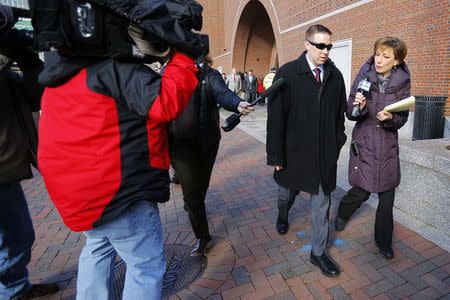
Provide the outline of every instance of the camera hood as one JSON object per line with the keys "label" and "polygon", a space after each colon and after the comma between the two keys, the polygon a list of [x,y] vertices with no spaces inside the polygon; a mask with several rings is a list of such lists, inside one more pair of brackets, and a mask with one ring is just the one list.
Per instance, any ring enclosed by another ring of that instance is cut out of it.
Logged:
{"label": "camera hood", "polygon": [[157,38],[169,44],[178,50],[194,57],[205,55],[209,52],[208,38],[204,35],[196,33],[192,30],[200,31],[202,27],[202,7],[197,1],[189,0],[92,0],[82,1],[92,3],[129,21],[134,25],[141,27],[144,31]]}

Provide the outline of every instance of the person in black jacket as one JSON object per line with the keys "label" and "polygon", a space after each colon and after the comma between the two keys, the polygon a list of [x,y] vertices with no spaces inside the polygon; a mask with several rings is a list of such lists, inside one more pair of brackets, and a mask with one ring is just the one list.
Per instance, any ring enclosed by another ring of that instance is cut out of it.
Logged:
{"label": "person in black jacket", "polygon": [[258,81],[257,77],[253,74],[253,70],[249,69],[248,74],[245,78],[244,82],[245,90],[248,96],[248,97],[247,101],[251,103],[253,101],[256,99],[256,95],[257,91]]}
{"label": "person in black jacket", "polygon": [[310,260],[314,265],[319,266],[323,274],[327,276],[337,276],[341,272],[327,256],[325,252],[328,238],[328,219],[330,203],[330,195],[336,186],[336,174],[337,162],[341,148],[346,140],[344,123],[345,119],[346,101],[345,85],[342,74],[328,57],[332,47],[330,30],[322,25],[313,25],[307,30],[304,43],[306,50],[299,58],[284,65],[278,70],[274,80],[280,77],[284,78],[286,82],[286,88],[276,94],[269,100],[267,131],[267,164],[275,167],[274,178],[279,186],[278,201],[278,207],[279,211],[276,228],[280,234],[285,234],[288,230],[288,213],[300,191],[311,193],[311,247]]}
{"label": "person in black jacket", "polygon": [[217,154],[221,137],[219,122],[219,112],[217,104],[229,111],[246,115],[253,110],[246,101],[242,101],[237,95],[228,89],[219,71],[211,68],[212,60],[207,56],[202,68],[202,72],[195,96],[199,102],[199,129],[194,137],[187,139],[171,136],[169,149],[172,165],[180,182],[182,188],[185,207],[189,215],[189,219],[197,241],[190,256],[197,256],[204,255],[211,244],[211,237],[209,231],[205,208],[205,199],[213,167]]}
{"label": "person in black jacket", "polygon": [[[32,115],[32,111],[38,111],[42,89],[37,80],[42,64],[37,55],[27,49],[33,41],[26,36],[25,32],[13,29],[5,32],[0,32],[0,90],[2,96],[0,102],[0,299],[29,299],[52,294],[60,289],[56,284],[31,284],[28,279],[28,273],[27,266],[31,259],[31,248],[35,239],[35,235],[25,196],[19,181],[32,177],[31,164],[35,162],[37,142],[37,132]],[[12,61],[16,61],[24,76],[21,76],[10,68]],[[1,13],[9,10],[4,6],[0,6]]]}

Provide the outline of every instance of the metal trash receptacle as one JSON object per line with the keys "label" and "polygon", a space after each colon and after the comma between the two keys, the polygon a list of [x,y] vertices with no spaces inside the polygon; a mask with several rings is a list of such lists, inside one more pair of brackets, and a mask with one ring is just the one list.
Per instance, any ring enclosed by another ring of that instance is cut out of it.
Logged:
{"label": "metal trash receptacle", "polygon": [[444,127],[445,121],[444,114],[445,104],[447,97],[443,96],[416,96],[414,120],[413,129],[413,135],[412,140],[421,140],[441,138],[443,137]]}

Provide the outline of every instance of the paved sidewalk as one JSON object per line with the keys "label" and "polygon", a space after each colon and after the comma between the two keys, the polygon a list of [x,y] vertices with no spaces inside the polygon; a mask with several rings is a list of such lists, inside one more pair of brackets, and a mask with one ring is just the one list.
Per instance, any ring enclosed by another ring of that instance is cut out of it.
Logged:
{"label": "paved sidewalk", "polygon": [[[331,226],[329,251],[342,269],[342,274],[336,278],[326,278],[309,261],[309,225],[310,215],[308,195],[301,193],[290,212],[290,230],[286,236],[279,236],[274,225],[277,213],[276,202],[277,188],[272,178],[272,168],[266,165],[264,144],[237,128],[229,133],[223,133],[222,143],[214,170],[206,204],[212,234],[221,238],[216,247],[211,249],[208,267],[203,277],[171,299],[199,299],[207,297],[211,299],[370,299],[450,299],[450,254],[397,222],[394,231],[394,249],[396,256],[391,262],[382,258],[377,253],[373,240],[374,209],[364,204],[349,223],[344,232],[337,233]],[[75,294],[77,262],[84,240],[81,234],[70,231],[64,226],[49,199],[41,178],[37,176],[23,183],[36,231],[36,240],[29,269],[32,282],[60,282],[64,290],[48,299],[73,299]],[[172,200],[161,206],[161,215],[167,244],[192,244],[194,240],[186,213],[183,209],[180,186],[172,186]],[[332,206],[330,218],[334,220],[337,204],[344,191],[338,188],[333,194]]]}

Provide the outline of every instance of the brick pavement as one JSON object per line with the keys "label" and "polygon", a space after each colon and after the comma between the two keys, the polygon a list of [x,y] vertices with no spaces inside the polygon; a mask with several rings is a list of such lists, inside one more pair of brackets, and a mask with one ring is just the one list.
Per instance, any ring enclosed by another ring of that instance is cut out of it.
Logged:
{"label": "brick pavement", "polygon": [[[212,234],[221,238],[218,247],[211,249],[207,270],[201,278],[170,299],[271,299],[450,299],[450,254],[400,224],[396,223],[394,231],[394,249],[396,256],[393,260],[387,261],[378,255],[373,240],[374,209],[364,204],[343,232],[330,231],[330,252],[343,271],[340,277],[326,278],[309,261],[309,223],[310,217],[308,194],[300,194],[290,213],[290,229],[288,234],[282,237],[276,232],[274,225],[277,213],[276,202],[277,187],[272,179],[272,169],[265,164],[265,145],[236,128],[232,133],[224,133],[207,198],[207,211]],[[59,282],[64,290],[48,299],[73,299],[75,294],[77,262],[84,240],[81,234],[72,232],[65,227],[49,199],[41,178],[37,176],[33,179],[22,182],[27,197],[36,231],[36,239],[29,268],[31,280],[35,282]],[[161,206],[161,216],[167,243],[192,244],[194,240],[186,213],[182,208],[181,188],[173,185],[171,201]],[[337,204],[344,191],[337,189],[332,196],[331,220],[335,217]]]}

